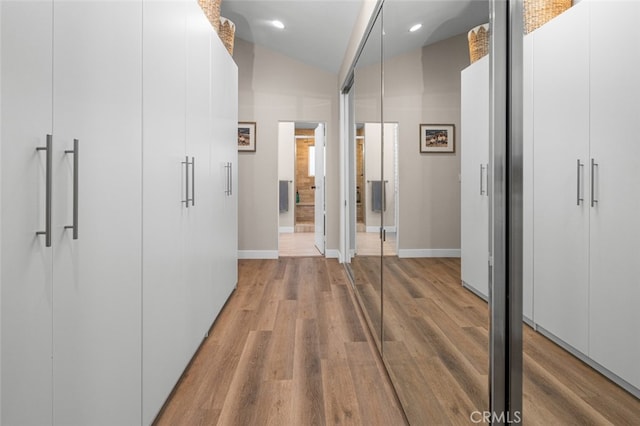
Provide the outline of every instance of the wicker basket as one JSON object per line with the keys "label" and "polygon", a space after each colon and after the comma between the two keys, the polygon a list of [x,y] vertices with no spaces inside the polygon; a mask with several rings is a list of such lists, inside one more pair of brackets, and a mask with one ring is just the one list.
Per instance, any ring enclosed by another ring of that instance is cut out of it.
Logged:
{"label": "wicker basket", "polygon": [[222,17],[220,19],[220,26],[219,35],[224,45],[227,49],[232,56],[233,54],[234,42],[235,28],[235,24],[231,21],[226,18]]}
{"label": "wicker basket", "polygon": [[470,58],[470,62],[473,63],[489,53],[489,24],[484,24],[473,28],[468,33],[469,50]]}
{"label": "wicker basket", "polygon": [[530,33],[555,17],[568,9],[572,6],[572,0],[524,0],[524,20],[525,34]]}
{"label": "wicker basket", "polygon": [[220,12],[221,0],[198,0],[199,5],[202,9],[216,32],[219,33],[220,17]]}

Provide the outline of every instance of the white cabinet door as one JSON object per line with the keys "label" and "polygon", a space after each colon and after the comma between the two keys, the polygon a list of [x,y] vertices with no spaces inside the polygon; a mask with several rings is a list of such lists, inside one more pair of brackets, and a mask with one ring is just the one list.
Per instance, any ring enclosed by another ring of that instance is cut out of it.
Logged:
{"label": "white cabinet door", "polygon": [[52,398],[51,394],[52,308],[52,249],[45,246],[45,237],[34,234],[45,228],[45,203],[46,155],[44,151],[36,152],[36,148],[46,144],[46,135],[52,133],[52,1],[35,2],[1,2],[1,47],[2,61],[1,80],[1,160],[2,228],[1,307],[2,413],[0,424],[51,425]]}
{"label": "white cabinet door", "polygon": [[636,2],[617,1],[613,2],[593,2],[591,18],[591,156],[597,165],[594,169],[594,195],[597,201],[591,210],[590,259],[590,357],[640,389],[640,309],[640,263],[637,258],[640,251],[640,226],[638,222],[640,177],[640,83],[637,78],[640,64],[640,39],[637,34],[637,23],[640,18],[640,4]]}
{"label": "white cabinet door", "polygon": [[[109,1],[92,2],[56,1],[54,5],[53,130],[54,199],[53,246],[54,250],[53,359],[54,425],[121,425],[139,423],[141,416],[141,231],[142,37],[142,1],[115,2]],[[78,238],[74,239],[72,229],[64,229],[74,222],[73,202],[74,190],[73,179],[75,155],[79,161],[78,214]],[[68,154],[75,138],[79,139],[79,153]]]}
{"label": "white cabinet door", "polygon": [[488,298],[488,249],[489,227],[488,214],[489,210],[487,173],[489,152],[489,57],[484,57],[461,72],[461,205],[461,271],[463,284],[486,299]]}
{"label": "white cabinet door", "polygon": [[211,43],[211,79],[212,85],[211,100],[213,144],[211,160],[213,193],[215,198],[214,213],[215,238],[213,272],[215,277],[213,302],[210,312],[213,317],[217,316],[229,296],[237,284],[237,240],[238,236],[237,221],[238,156],[237,145],[238,105],[238,68],[217,35],[213,33]]}
{"label": "white cabinet door", "polygon": [[185,288],[189,288],[190,310],[189,350],[193,355],[208,331],[215,317],[211,314],[210,309],[213,299],[213,286],[214,276],[212,266],[214,258],[214,245],[217,239],[216,226],[213,216],[214,197],[211,173],[212,115],[210,108],[211,81],[210,76],[211,35],[215,32],[196,1],[186,4],[187,40],[186,69],[186,152],[194,162],[192,189],[195,199],[187,210],[188,221],[185,231],[185,255],[186,275]]}
{"label": "white cabinet door", "polygon": [[186,71],[184,59],[186,52],[185,2],[162,2],[150,0],[144,2],[143,31],[143,117],[143,188],[143,363],[143,424],[151,424],[192,355],[187,353],[189,328],[187,291],[184,286],[183,228],[186,212],[183,201],[185,197],[185,117],[185,93]]}
{"label": "white cabinet door", "polygon": [[534,162],[534,128],[533,101],[534,97],[533,74],[533,34],[524,35],[523,46],[523,267],[523,317],[534,322],[533,309],[534,287],[534,228],[533,224],[534,220],[533,194],[534,190],[534,172],[533,168]]}
{"label": "white cabinet door", "polygon": [[[588,43],[589,3],[585,2],[575,6],[534,32],[534,140],[534,174],[536,178],[534,193],[534,273],[535,279],[534,316],[539,325],[582,352],[587,353],[588,328],[589,208],[587,199],[589,144],[589,47]],[[584,201],[578,202],[577,197],[585,197]],[[585,167],[578,167],[579,160]]]}

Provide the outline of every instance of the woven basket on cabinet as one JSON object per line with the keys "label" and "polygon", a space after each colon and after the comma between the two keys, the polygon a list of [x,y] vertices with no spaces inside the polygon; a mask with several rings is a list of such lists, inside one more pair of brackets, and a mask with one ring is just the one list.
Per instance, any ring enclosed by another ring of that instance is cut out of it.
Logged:
{"label": "woven basket on cabinet", "polygon": [[227,49],[230,54],[233,55],[234,41],[235,28],[235,24],[231,21],[226,18],[222,17],[220,19],[220,27],[219,34],[221,39],[224,45]]}
{"label": "woven basket on cabinet", "polygon": [[473,28],[468,33],[469,50],[470,58],[470,62],[473,63],[489,53],[489,24],[484,24]]}
{"label": "woven basket on cabinet", "polygon": [[530,33],[555,17],[568,9],[572,6],[572,0],[524,0],[524,20],[525,34]]}
{"label": "woven basket on cabinet", "polygon": [[198,0],[199,5],[202,9],[216,32],[219,33],[220,17],[220,12],[221,0]]}

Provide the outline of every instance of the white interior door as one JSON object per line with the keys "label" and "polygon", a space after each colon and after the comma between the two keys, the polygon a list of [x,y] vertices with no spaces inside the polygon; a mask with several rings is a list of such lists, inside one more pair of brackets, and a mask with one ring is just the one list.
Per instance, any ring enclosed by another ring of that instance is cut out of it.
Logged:
{"label": "white interior door", "polygon": [[323,254],[325,253],[325,177],[324,159],[325,155],[325,124],[319,123],[315,130],[315,219],[315,244],[318,250]]}

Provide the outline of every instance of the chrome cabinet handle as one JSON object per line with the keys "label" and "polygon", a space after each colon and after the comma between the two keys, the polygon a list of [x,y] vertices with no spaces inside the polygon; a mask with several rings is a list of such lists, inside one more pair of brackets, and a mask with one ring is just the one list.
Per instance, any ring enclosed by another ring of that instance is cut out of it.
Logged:
{"label": "chrome cabinet handle", "polygon": [[579,159],[577,161],[577,203],[578,207],[581,204],[579,203],[584,201],[584,198],[580,196],[582,192],[581,189],[581,168],[585,165],[581,163]]}
{"label": "chrome cabinet handle", "polygon": [[595,162],[595,161],[592,157],[591,162],[591,207],[595,207],[595,205],[598,201],[600,201],[595,198],[595,168],[600,166],[599,165],[599,164]]}
{"label": "chrome cabinet handle", "polygon": [[232,179],[232,163],[230,162],[226,162],[224,166],[224,167],[226,171],[225,180],[226,180],[225,185],[225,195],[230,196],[232,195],[233,188]]}
{"label": "chrome cabinet handle", "polygon": [[189,191],[190,193],[189,184],[190,177],[189,174],[189,160],[188,156],[185,156],[185,161],[180,164],[186,165],[185,166],[185,196],[183,201],[182,199],[182,203],[185,203],[185,207],[188,208],[190,199],[189,198]]}
{"label": "chrome cabinet handle", "polygon": [[79,179],[79,140],[74,138],[73,150],[65,150],[65,154],[74,154],[74,160],[73,165],[74,169],[73,174],[73,224],[63,227],[66,229],[73,229],[73,239],[76,240],[78,239],[78,223]]}
{"label": "chrome cabinet handle", "polygon": [[192,178],[191,187],[192,194],[191,197],[191,206],[195,206],[195,157],[192,157],[191,164],[191,180]]}
{"label": "chrome cabinet handle", "polygon": [[229,194],[229,163],[227,162],[224,163],[225,177],[225,181],[224,194],[228,196]]}
{"label": "chrome cabinet handle", "polygon": [[45,231],[36,231],[36,235],[45,235],[45,247],[51,247],[52,201],[52,134],[46,134],[46,145],[43,147],[37,147],[35,151],[46,151],[46,164],[45,199]]}
{"label": "chrome cabinet handle", "polygon": [[484,195],[485,194],[484,185],[484,165],[482,164],[480,164],[480,195]]}
{"label": "chrome cabinet handle", "polygon": [[233,175],[232,162],[229,162],[229,196],[233,195]]}

